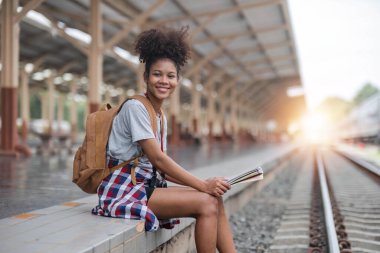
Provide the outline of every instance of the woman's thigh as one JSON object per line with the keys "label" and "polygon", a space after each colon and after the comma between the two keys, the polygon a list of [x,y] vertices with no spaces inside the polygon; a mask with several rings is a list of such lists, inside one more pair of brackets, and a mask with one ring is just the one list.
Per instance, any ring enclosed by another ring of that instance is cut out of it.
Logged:
{"label": "woman's thigh", "polygon": [[198,191],[188,187],[169,187],[167,188],[156,188],[153,193],[148,202],[148,206],[155,214],[159,219],[163,219],[179,217],[195,217],[200,214],[205,205],[217,205],[217,199],[209,194]]}

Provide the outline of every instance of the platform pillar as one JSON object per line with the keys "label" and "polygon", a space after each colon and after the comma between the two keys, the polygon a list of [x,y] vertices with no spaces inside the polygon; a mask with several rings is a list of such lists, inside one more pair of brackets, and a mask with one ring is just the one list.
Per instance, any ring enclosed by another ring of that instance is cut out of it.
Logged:
{"label": "platform pillar", "polygon": [[219,117],[219,121],[221,125],[222,135],[221,139],[223,140],[221,141],[225,141],[227,140],[226,123],[226,116],[227,118],[226,111],[226,103],[224,95],[220,100]]}
{"label": "platform pillar", "polygon": [[138,94],[145,93],[146,91],[146,87],[144,78],[145,64],[141,63],[140,63],[137,69],[137,92]]}
{"label": "platform pillar", "polygon": [[17,130],[16,121],[18,108],[17,107],[18,72],[19,56],[19,23],[14,21],[14,17],[17,11],[18,1],[16,0],[4,0],[2,4],[1,13],[1,55],[2,59],[1,84],[1,122],[2,120],[1,134],[0,155],[17,156],[16,146],[17,144]]}
{"label": "platform pillar", "polygon": [[215,86],[214,83],[211,83],[207,88],[208,99],[207,104],[207,112],[208,130],[208,139],[210,143],[213,142],[214,138],[213,131],[213,123],[215,120],[215,97],[213,93],[214,87]]}
{"label": "platform pillar", "polygon": [[100,91],[100,87],[103,81],[103,44],[102,25],[101,2],[100,0],[91,0],[90,5],[90,30],[91,40],[88,61],[88,67],[89,65],[88,73],[89,87],[88,91],[89,103],[89,113],[97,111],[99,107],[101,100]]}
{"label": "platform pillar", "polygon": [[199,73],[196,73],[193,75],[191,95],[192,94],[191,98],[192,104],[192,129],[193,135],[196,139],[200,137],[199,127],[199,123],[201,107],[201,96],[200,92],[197,87],[199,83],[200,79]]}
{"label": "platform pillar", "polygon": [[77,77],[74,77],[70,84],[70,93],[71,97],[70,110],[70,115],[71,133],[71,137],[70,135],[71,142],[73,145],[76,141],[78,128],[78,122],[77,107],[77,103],[75,97],[77,93],[77,85],[78,81],[79,81]]}
{"label": "platform pillar", "polygon": [[178,122],[180,111],[180,85],[178,85],[170,97],[170,121],[171,129],[170,140],[170,144],[174,145],[178,145],[180,142],[180,131]]}
{"label": "platform pillar", "polygon": [[21,138],[23,143],[26,144],[27,142],[28,131],[29,127],[30,117],[30,104],[29,83],[29,76],[28,74],[24,69],[21,73],[20,95],[21,116],[22,121]]}
{"label": "platform pillar", "polygon": [[47,118],[48,122],[48,126],[47,133],[45,133],[51,137],[53,133],[53,125],[55,110],[55,92],[54,77],[51,73],[47,80],[48,88],[47,98],[48,106]]}
{"label": "platform pillar", "polygon": [[237,112],[238,102],[236,98],[236,89],[231,89],[231,94],[230,92],[231,99],[229,100],[230,102],[230,124],[231,134],[234,139],[236,139],[236,136],[239,131],[238,126],[238,121]]}

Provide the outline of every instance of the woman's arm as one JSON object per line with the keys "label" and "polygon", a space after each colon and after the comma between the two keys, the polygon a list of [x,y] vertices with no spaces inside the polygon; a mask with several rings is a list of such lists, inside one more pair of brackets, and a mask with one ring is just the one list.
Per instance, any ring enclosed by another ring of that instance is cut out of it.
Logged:
{"label": "woman's arm", "polygon": [[194,176],[179,165],[163,152],[161,150],[158,144],[155,139],[145,139],[138,142],[141,146],[148,157],[149,161],[157,168],[163,172],[176,181],[180,182],[184,185],[189,186],[200,191],[208,193],[215,196],[220,196],[230,188],[230,184],[221,178],[216,178],[210,179],[206,181],[200,179]]}
{"label": "woman's arm", "polygon": [[185,185],[183,183],[168,175],[165,175],[166,180],[167,180],[174,183],[181,185]]}

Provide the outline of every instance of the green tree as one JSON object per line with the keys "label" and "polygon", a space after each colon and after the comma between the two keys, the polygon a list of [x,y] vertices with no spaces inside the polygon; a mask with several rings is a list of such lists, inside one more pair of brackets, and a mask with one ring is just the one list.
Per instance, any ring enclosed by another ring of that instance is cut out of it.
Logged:
{"label": "green tree", "polygon": [[352,103],[343,99],[339,97],[329,97],[322,101],[322,103],[317,107],[316,111],[324,114],[330,122],[334,123],[338,123],[339,122],[347,116],[352,107]]}
{"label": "green tree", "polygon": [[370,83],[367,83],[360,89],[354,97],[353,100],[354,105],[358,105],[360,104],[368,98],[372,96],[374,94],[380,91],[379,90],[376,86],[375,86]]}

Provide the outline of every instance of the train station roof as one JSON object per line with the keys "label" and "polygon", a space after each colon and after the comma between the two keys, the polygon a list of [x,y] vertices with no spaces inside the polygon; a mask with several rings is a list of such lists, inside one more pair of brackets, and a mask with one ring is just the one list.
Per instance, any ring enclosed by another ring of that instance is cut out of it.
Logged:
{"label": "train station roof", "polygon": [[[304,108],[304,96],[294,98],[287,95],[288,88],[292,86],[302,86],[300,78],[297,54],[287,3],[285,0],[212,0],[205,1],[163,0],[139,1],[135,0],[103,0],[101,4],[103,25],[104,55],[103,82],[117,91],[136,88],[137,82],[137,73],[138,59],[133,54],[133,43],[138,33],[150,27],[167,26],[179,27],[188,25],[193,52],[190,64],[183,70],[184,80],[190,79],[194,73],[200,74],[200,83],[204,84],[213,75],[218,83],[215,90],[217,94],[227,82],[234,83],[233,87],[237,93],[239,100],[244,101],[254,110],[260,111],[259,118],[274,118],[284,110],[300,107]],[[20,0],[20,5],[25,7],[32,2],[42,2],[22,19],[20,35],[20,62],[34,64],[31,86],[40,87],[44,85],[44,70],[55,69],[57,77],[55,81],[57,89],[64,92],[69,90],[66,81],[72,78],[69,73],[81,76],[83,81],[82,92],[86,92],[87,56],[91,39],[89,33],[91,0],[67,0],[63,1],[49,0]],[[181,103],[190,101],[189,89],[181,89]]]}

